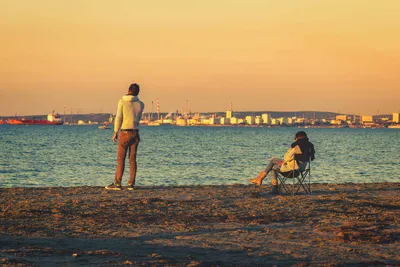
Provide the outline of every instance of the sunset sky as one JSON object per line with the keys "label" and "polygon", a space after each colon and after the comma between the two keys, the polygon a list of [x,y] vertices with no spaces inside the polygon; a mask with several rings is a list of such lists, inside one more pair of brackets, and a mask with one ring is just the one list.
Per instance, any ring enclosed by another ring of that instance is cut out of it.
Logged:
{"label": "sunset sky", "polygon": [[283,111],[310,110],[363,114],[391,113],[400,111],[400,0],[367,1],[363,0],[204,0],[200,1],[176,0],[0,0],[0,116],[39,114],[45,114],[51,111],[81,113],[116,112],[117,101],[127,90],[130,83],[135,82],[141,85],[140,97],[145,103],[147,112],[151,111],[151,102],[160,97],[162,111],[169,112],[186,108],[187,102],[192,112],[226,111],[232,101],[235,110],[248,111],[266,110]]}

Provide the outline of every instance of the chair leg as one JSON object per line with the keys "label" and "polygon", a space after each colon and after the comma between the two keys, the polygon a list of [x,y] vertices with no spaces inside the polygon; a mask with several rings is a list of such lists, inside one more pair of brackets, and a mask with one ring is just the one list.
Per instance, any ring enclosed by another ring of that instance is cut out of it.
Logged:
{"label": "chair leg", "polygon": [[[311,188],[310,183],[307,179],[308,174],[308,170],[304,171],[306,172],[301,172],[296,176],[292,174],[285,176],[281,174],[277,177],[279,181],[279,191],[283,194],[288,194],[293,195],[298,194],[301,188],[306,194],[311,194]],[[288,179],[293,179],[292,184],[288,183]]]}
{"label": "chair leg", "polygon": [[295,193],[295,180],[293,177],[292,181],[293,179],[292,193],[291,191],[293,197]]}
{"label": "chair leg", "polygon": [[287,185],[287,177],[284,176],[278,173],[277,177],[278,181],[278,192],[280,192],[282,194],[286,194],[290,193],[289,185]]}
{"label": "chair leg", "polygon": [[297,183],[296,194],[302,187],[306,194],[311,194],[311,190],[310,183],[307,184],[307,180],[306,179],[308,175],[309,174],[307,170],[303,173],[300,173],[300,176],[296,178],[298,182]]}
{"label": "chair leg", "polygon": [[[278,191],[283,194],[288,194],[293,195],[298,194],[301,188],[306,194],[311,194],[311,186],[309,178],[307,182],[307,177],[309,174],[309,170],[304,171],[306,172],[300,172],[298,176],[293,176],[296,174],[291,174],[287,176],[285,176],[278,172],[277,175],[277,180],[279,181],[278,186]],[[288,179],[293,179],[292,183],[291,185],[289,181],[288,183]]]}

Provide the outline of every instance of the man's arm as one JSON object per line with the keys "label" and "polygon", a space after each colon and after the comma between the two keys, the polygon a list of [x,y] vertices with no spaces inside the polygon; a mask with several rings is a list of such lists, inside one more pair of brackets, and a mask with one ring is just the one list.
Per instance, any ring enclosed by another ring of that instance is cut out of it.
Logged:
{"label": "man's arm", "polygon": [[116,142],[118,138],[118,132],[122,122],[123,118],[122,106],[121,99],[118,103],[118,106],[116,115],[114,125],[114,133],[112,138],[113,142]]}
{"label": "man's arm", "polygon": [[142,116],[145,106],[145,105],[142,101],[141,104],[141,110],[139,116],[139,122],[142,118]]}

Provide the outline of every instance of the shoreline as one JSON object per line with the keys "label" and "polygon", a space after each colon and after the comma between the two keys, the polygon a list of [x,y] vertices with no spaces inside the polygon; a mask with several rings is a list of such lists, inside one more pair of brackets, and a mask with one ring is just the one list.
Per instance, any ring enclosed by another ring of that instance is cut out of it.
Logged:
{"label": "shoreline", "polygon": [[[260,188],[264,189],[267,194],[271,187],[270,181],[266,181],[266,183],[263,183],[261,187],[257,187],[249,182],[245,184],[240,183],[226,184],[210,184],[172,185],[145,185],[135,186],[135,190],[131,191],[126,189],[127,185],[122,183],[122,188],[120,191],[136,192],[138,190],[163,189],[169,189],[167,188],[175,189],[182,188],[189,189],[193,188],[193,189],[201,187],[206,188],[213,187],[211,188],[234,187],[249,187]],[[0,192],[3,190],[10,190],[14,189],[25,190],[32,190],[36,189],[40,190],[51,189],[70,189],[74,188],[87,189],[94,189],[105,190],[105,186],[81,185],[74,185],[72,186],[25,186],[27,187],[17,186],[10,187],[4,186],[0,186]],[[397,186],[400,182],[395,182],[386,181],[382,182],[365,182],[359,183],[355,182],[343,183],[311,183],[311,189],[313,189],[313,185],[318,191],[322,188],[326,189],[328,187],[332,188],[336,186],[343,187],[366,185],[375,185],[379,186],[386,185],[393,185]],[[109,189],[108,192],[118,192],[118,190],[114,191]],[[287,196],[282,194],[281,196]],[[289,182],[290,186],[292,184]],[[302,195],[301,193],[297,195]]]}
{"label": "shoreline", "polygon": [[99,266],[109,265],[116,266],[134,265],[147,266],[289,266],[338,266],[381,265],[394,266],[400,264],[400,183],[312,184],[313,195],[279,196],[268,195],[271,186],[235,185],[151,186],[141,186],[134,190],[107,191],[102,187],[28,187],[0,188],[0,259],[3,266],[53,266],[68,265]]}

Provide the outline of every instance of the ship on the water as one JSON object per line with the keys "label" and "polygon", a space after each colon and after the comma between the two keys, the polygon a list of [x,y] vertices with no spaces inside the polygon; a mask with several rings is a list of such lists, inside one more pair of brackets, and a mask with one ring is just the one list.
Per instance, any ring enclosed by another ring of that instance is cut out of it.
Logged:
{"label": "ship on the water", "polygon": [[52,114],[49,114],[47,115],[47,119],[34,119],[36,118],[30,119],[23,119],[25,118],[19,119],[10,119],[8,120],[8,124],[17,125],[61,125],[64,123],[58,113],[54,114],[54,111]]}
{"label": "ship on the water", "polygon": [[99,128],[97,129],[111,129],[111,128],[113,121],[113,116],[110,114],[109,120],[102,125],[97,127]]}

